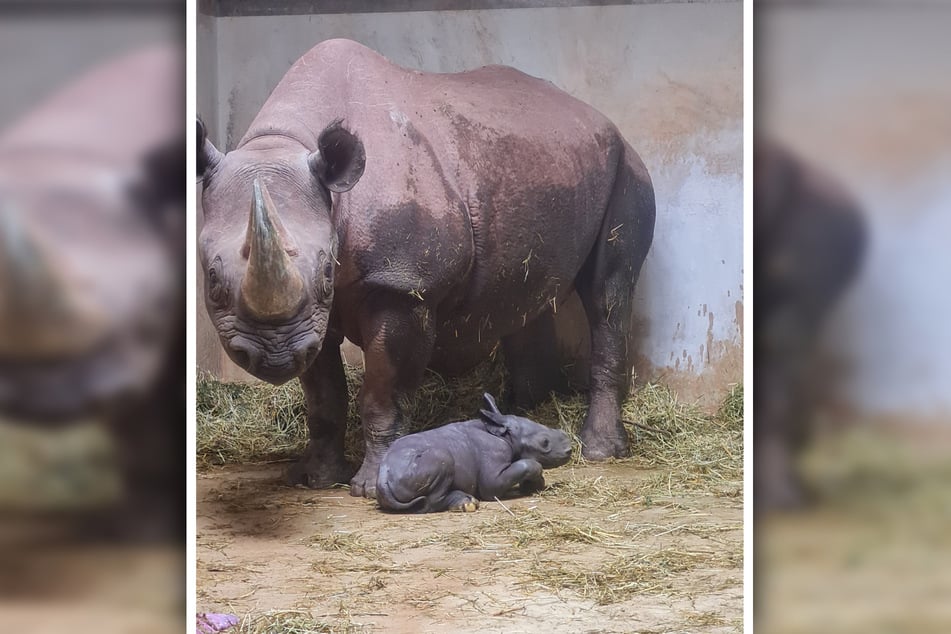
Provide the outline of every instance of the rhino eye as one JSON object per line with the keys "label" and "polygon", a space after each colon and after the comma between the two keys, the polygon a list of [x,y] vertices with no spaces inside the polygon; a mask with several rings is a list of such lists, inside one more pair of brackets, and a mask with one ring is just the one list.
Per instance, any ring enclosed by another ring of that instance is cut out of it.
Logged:
{"label": "rhino eye", "polygon": [[324,264],[323,273],[323,287],[324,295],[327,296],[333,291],[333,266],[332,262],[328,261]]}
{"label": "rhino eye", "polygon": [[547,437],[542,440],[541,446],[543,450],[548,450],[550,446],[550,441]]}
{"label": "rhino eye", "polygon": [[327,257],[325,253],[321,252],[318,257],[317,272],[314,283],[316,295],[319,300],[324,300],[330,297],[333,291],[333,263]]}
{"label": "rhino eye", "polygon": [[211,301],[219,305],[225,300],[226,296],[224,285],[221,280],[220,269],[221,263],[220,258],[216,258],[208,270],[208,295]]}

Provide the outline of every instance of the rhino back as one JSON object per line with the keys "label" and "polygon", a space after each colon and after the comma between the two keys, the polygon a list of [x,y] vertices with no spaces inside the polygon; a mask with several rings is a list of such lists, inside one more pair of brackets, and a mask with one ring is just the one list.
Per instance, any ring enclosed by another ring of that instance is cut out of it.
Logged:
{"label": "rhino back", "polygon": [[338,118],[364,141],[367,157],[365,174],[353,190],[339,196],[335,218],[340,245],[336,304],[343,320],[351,322],[371,288],[419,296],[437,313],[439,338],[457,351],[467,344],[490,349],[495,342],[569,296],[574,279],[597,240],[625,141],[602,114],[546,82],[507,67],[491,66],[458,74],[435,74],[403,69],[356,42],[332,39],[313,48],[290,69],[254,120],[242,144],[264,134],[289,135],[313,149],[321,129]]}
{"label": "rhino back", "polygon": [[[35,107],[9,128],[0,132],[0,156],[9,159],[3,170],[12,169],[22,162],[24,155],[50,160],[68,161],[71,169],[93,162],[115,169],[129,169],[131,164],[178,135],[184,136],[183,110],[171,104],[184,104],[183,80],[185,69],[184,53],[177,46],[157,45],[127,55],[105,64],[82,76]],[[56,169],[32,170],[30,174],[34,184],[37,178],[53,178],[65,168],[58,165]]]}

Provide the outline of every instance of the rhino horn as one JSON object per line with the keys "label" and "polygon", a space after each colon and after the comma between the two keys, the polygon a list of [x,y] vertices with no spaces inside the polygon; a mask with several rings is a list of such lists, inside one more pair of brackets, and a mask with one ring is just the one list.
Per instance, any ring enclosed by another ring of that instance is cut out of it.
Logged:
{"label": "rhino horn", "polygon": [[0,210],[0,355],[23,359],[49,358],[81,353],[94,345],[104,331],[105,319],[65,283],[62,273],[40,243],[30,232],[15,212],[6,208]]}
{"label": "rhino horn", "polygon": [[284,238],[285,232],[265,185],[256,178],[253,183],[253,196],[247,233],[243,252],[249,261],[241,288],[241,295],[244,305],[251,314],[262,319],[274,319],[291,315],[299,306],[303,297],[303,278],[290,257]]}

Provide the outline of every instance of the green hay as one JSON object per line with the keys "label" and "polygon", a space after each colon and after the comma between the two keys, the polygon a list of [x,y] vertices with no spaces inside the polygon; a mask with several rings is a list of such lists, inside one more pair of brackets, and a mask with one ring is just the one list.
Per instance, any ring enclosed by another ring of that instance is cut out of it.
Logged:
{"label": "green hay", "polygon": [[197,418],[196,447],[199,463],[204,465],[262,461],[289,458],[300,452],[306,443],[305,402],[299,382],[294,381],[279,387],[264,384],[222,383],[202,374],[198,379],[196,401]]}
{"label": "green hay", "polygon": [[115,442],[106,426],[94,420],[79,422],[61,429],[48,429],[10,424],[0,420],[0,513],[15,512],[29,513],[82,511],[106,507],[119,501],[123,487],[120,471],[119,458]]}
{"label": "green hay", "polygon": [[[675,491],[710,491],[726,497],[736,497],[742,492],[743,386],[734,386],[714,415],[705,414],[697,405],[682,403],[668,387],[650,382],[634,392],[623,404],[622,416],[631,440],[631,462],[641,468],[658,470],[645,493],[673,495]],[[306,447],[307,434],[304,397],[297,381],[277,388],[262,384],[223,384],[202,374],[198,387],[197,448],[200,465],[281,460],[296,456]],[[481,404],[484,391],[501,396],[506,379],[501,362],[493,359],[462,378],[446,379],[430,371],[420,389],[400,402],[411,433],[475,416]],[[526,415],[547,426],[563,430],[573,438],[575,450],[571,464],[583,463],[578,436],[587,409],[586,396],[554,396]],[[347,366],[346,370],[349,398],[346,456],[356,464],[364,455],[363,433],[356,400],[362,381],[362,369]]]}
{"label": "green hay", "polygon": [[[222,383],[203,373],[199,375],[197,390],[197,452],[199,465],[264,462],[294,458],[305,448],[307,440],[306,409],[303,392],[297,380],[277,387],[261,383]],[[488,362],[463,377],[448,380],[433,372],[428,372],[422,386],[409,398],[404,398],[401,404],[411,432],[423,431],[453,421],[469,419],[478,412],[484,391],[500,395],[505,379],[500,362]],[[345,445],[347,458],[355,463],[362,460],[364,453],[363,431],[357,404],[357,397],[363,378],[363,368],[345,365],[348,388],[347,431]]]}
{"label": "green hay", "polygon": [[720,495],[734,497],[742,493],[743,465],[743,415],[742,386],[734,386],[715,416],[705,415],[698,406],[681,403],[668,388],[654,384],[648,384],[625,402],[622,413],[626,421],[637,421],[658,431],[646,432],[630,423],[628,427],[632,440],[632,454],[639,464],[662,471],[653,480],[654,490],[672,495],[677,491],[713,491]]}

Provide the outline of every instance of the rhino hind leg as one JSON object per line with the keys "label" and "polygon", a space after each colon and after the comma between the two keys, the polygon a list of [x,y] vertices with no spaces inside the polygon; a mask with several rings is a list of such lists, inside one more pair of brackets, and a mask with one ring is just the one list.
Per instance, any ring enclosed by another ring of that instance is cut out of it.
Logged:
{"label": "rhino hind leg", "polygon": [[341,337],[328,333],[321,351],[311,367],[300,378],[307,405],[307,420],[310,437],[305,453],[286,473],[286,480],[290,486],[302,485],[311,488],[327,488],[349,481],[355,470],[344,458],[347,405],[347,385],[340,352]]}
{"label": "rhino hind leg", "polygon": [[756,459],[754,473],[756,508],[758,512],[787,511],[798,509],[808,505],[811,496],[807,492],[795,464],[795,455],[790,443],[779,437],[773,435],[754,443]]}
{"label": "rhino hind leg", "polygon": [[471,495],[461,490],[453,490],[446,495],[439,506],[444,507],[437,510],[447,510],[463,512],[467,513],[474,512],[479,509],[479,501]]}
{"label": "rhino hind leg", "polygon": [[509,377],[509,402],[513,409],[528,411],[548,398],[552,392],[563,394],[568,393],[571,387],[567,375],[563,370],[563,360],[559,353],[555,329],[554,315],[548,310],[519,331],[502,339],[505,364]]}
{"label": "rhino hind leg", "polygon": [[590,460],[601,460],[629,455],[629,439],[620,417],[621,403],[630,390],[632,358],[633,301],[636,281],[652,240],[655,214],[653,191],[646,170],[629,147],[625,146],[628,155],[619,167],[613,191],[597,243],[576,280],[576,286],[589,322],[591,337],[591,360],[588,410],[580,435],[583,456]]}
{"label": "rhino hind leg", "polygon": [[366,335],[364,341],[365,374],[359,397],[359,405],[366,447],[363,464],[350,482],[350,495],[357,497],[376,498],[376,486],[380,464],[387,450],[394,441],[405,433],[406,429],[399,397],[419,387],[431,357],[435,338],[430,310],[411,295],[381,294],[374,298],[375,304],[361,322],[361,329]]}

